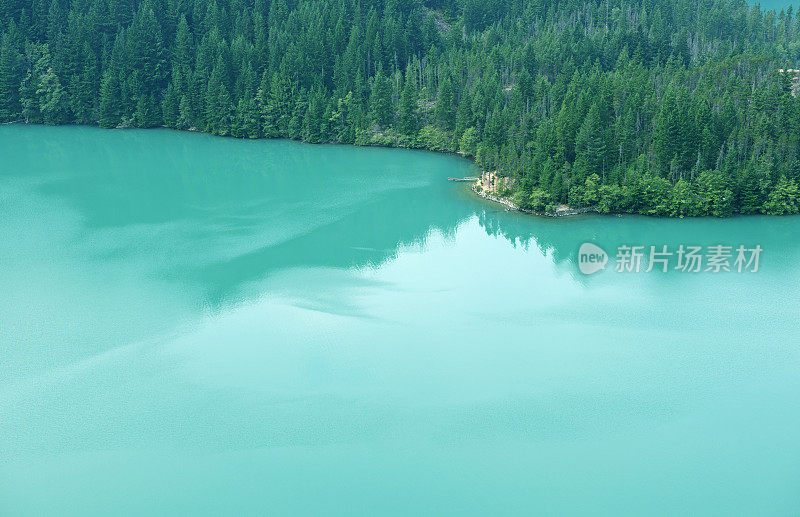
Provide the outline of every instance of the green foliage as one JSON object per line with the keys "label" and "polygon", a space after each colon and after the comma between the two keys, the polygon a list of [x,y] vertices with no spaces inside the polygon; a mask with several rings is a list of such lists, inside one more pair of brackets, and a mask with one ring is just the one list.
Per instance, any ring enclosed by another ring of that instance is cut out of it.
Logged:
{"label": "green foliage", "polygon": [[800,212],[800,191],[794,180],[790,180],[782,176],[775,187],[770,193],[767,201],[764,207],[764,212],[771,215],[783,215],[796,214]]}
{"label": "green foliage", "polygon": [[700,198],[700,213],[704,215],[712,215],[718,217],[723,217],[732,215],[735,204],[734,194],[732,190],[731,181],[725,174],[718,170],[707,170],[700,175],[697,181],[697,187]]}
{"label": "green foliage", "polygon": [[43,122],[47,124],[60,124],[65,122],[68,116],[67,112],[68,106],[66,94],[62,87],[58,77],[50,66],[40,74],[36,94],[39,100],[39,110],[41,114]]}
{"label": "green foliage", "polygon": [[440,84],[436,102],[436,118],[437,124],[446,130],[451,130],[455,126],[456,116],[454,101],[454,92],[452,83],[446,75]]}
{"label": "green foliage", "polygon": [[603,185],[598,188],[599,199],[596,208],[601,213],[621,213],[630,211],[632,207],[633,203],[630,189],[626,186],[612,185]]}
{"label": "green foliage", "polygon": [[648,175],[639,179],[635,186],[635,202],[639,213],[656,216],[664,216],[669,214],[669,203],[672,193],[672,186],[666,179],[656,176]]}
{"label": "green foliage", "polygon": [[0,122],[10,121],[15,119],[19,115],[21,108],[19,97],[21,81],[22,81],[21,73],[22,69],[21,62],[21,57],[14,44],[9,34],[3,34],[0,43]]}
{"label": "green foliage", "polygon": [[177,88],[171,83],[167,88],[166,94],[163,102],[162,109],[163,117],[165,126],[171,128],[176,128],[180,109],[180,100]]}
{"label": "green foliage", "polygon": [[800,68],[800,21],[793,10],[777,14],[738,0],[709,0],[701,5],[655,0],[640,4],[601,0],[553,4],[512,0],[402,0],[389,2],[190,0],[11,0],[0,7],[0,121],[98,124],[104,127],[167,127],[199,130],[242,138],[275,137],[321,142],[417,147],[447,152],[456,150],[475,159],[482,168],[513,179],[511,193],[520,205],[539,211],[564,203],[595,207],[603,213],[626,212],[679,217],[763,213],[796,213],[800,163],[800,99],[793,97],[791,80],[777,68]]}
{"label": "green foliage", "polygon": [[669,216],[684,218],[683,217],[700,215],[702,212],[699,203],[698,197],[691,183],[681,178],[672,188],[672,193],[669,204]]}
{"label": "green foliage", "polygon": [[601,179],[595,172],[585,180],[583,193],[582,194],[582,204],[590,206],[594,206],[599,202],[600,198],[599,188]]}
{"label": "green foliage", "polygon": [[459,150],[465,154],[471,156],[475,156],[477,152],[477,146],[479,142],[479,135],[477,129],[474,127],[469,127],[464,132],[459,143]]}
{"label": "green foliage", "polygon": [[394,123],[394,110],[392,102],[392,87],[388,78],[385,77],[380,67],[372,82],[372,86],[370,100],[372,120],[380,126],[387,127]]}
{"label": "green foliage", "polygon": [[113,128],[117,126],[120,122],[122,111],[121,90],[119,80],[116,73],[114,73],[110,70],[107,70],[103,79],[100,91],[100,108],[99,123],[102,127]]}
{"label": "green foliage", "polygon": [[423,127],[419,132],[417,142],[420,147],[436,151],[448,152],[453,150],[451,146],[451,139],[448,134],[435,126],[430,124]]}
{"label": "green foliage", "polygon": [[407,135],[413,135],[417,132],[418,120],[417,111],[418,95],[416,81],[413,71],[409,66],[405,75],[405,81],[400,100],[399,128],[401,132]]}
{"label": "green foliage", "polygon": [[551,198],[548,192],[539,188],[534,188],[530,191],[524,190],[518,190],[512,195],[512,200],[516,205],[525,210],[529,210],[538,213],[553,212],[554,210],[552,206],[550,210],[548,207],[551,203]]}

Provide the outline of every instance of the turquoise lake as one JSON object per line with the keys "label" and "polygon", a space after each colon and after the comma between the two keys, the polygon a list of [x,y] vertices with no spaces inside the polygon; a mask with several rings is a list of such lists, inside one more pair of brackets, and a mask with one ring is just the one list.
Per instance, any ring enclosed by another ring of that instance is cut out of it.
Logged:
{"label": "turquoise lake", "polygon": [[773,0],[768,0],[758,1],[748,0],[748,3],[752,5],[759,5],[762,9],[769,10],[773,10],[778,14],[782,9],[786,9],[791,6],[795,13],[798,5],[797,1]]}
{"label": "turquoise lake", "polygon": [[[0,125],[0,483],[0,515],[798,515],[800,506],[800,217],[673,220],[592,215],[550,220],[514,213],[474,196],[467,185],[446,178],[477,174],[471,162],[457,157],[416,151],[237,140],[163,130],[128,130]],[[758,272],[615,272],[614,256],[621,245],[679,245],[763,247]],[[578,247],[595,242],[612,256],[607,269],[587,277],[578,271]]]}
{"label": "turquoise lake", "polygon": [[757,5],[764,11],[773,10],[777,16],[782,10],[785,11],[790,8],[793,10],[793,16],[797,17],[798,1],[774,0],[763,0],[759,1],[753,0],[747,0],[747,4],[751,6]]}

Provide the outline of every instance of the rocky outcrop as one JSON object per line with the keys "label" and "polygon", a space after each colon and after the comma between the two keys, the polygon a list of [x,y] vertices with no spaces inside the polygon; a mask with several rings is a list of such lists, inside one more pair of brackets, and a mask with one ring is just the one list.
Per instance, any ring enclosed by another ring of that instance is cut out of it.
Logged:
{"label": "rocky outcrop", "polygon": [[595,207],[573,208],[566,205],[558,205],[553,212],[538,212],[521,208],[509,199],[501,195],[513,187],[514,183],[513,179],[497,175],[496,171],[484,171],[475,183],[472,188],[475,193],[484,198],[501,204],[510,210],[514,210],[526,213],[551,217],[561,217],[589,213],[598,211]]}
{"label": "rocky outcrop", "polygon": [[598,212],[596,208],[594,207],[572,208],[566,205],[560,205],[556,207],[555,212],[546,214],[546,215],[554,217],[560,217],[565,216],[578,215],[587,213]]}
{"label": "rocky outcrop", "polygon": [[800,70],[796,69],[780,69],[779,72],[785,74],[789,75],[792,85],[792,95],[797,97],[800,92]]}
{"label": "rocky outcrop", "polygon": [[500,197],[501,192],[503,192],[509,189],[513,186],[513,179],[499,176],[496,171],[484,171],[475,184],[475,190],[482,191],[488,195]]}

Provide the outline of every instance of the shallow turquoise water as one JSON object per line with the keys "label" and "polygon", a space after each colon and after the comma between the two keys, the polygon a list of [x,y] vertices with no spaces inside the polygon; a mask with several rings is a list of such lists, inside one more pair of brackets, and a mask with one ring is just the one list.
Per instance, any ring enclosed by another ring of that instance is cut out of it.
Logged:
{"label": "shallow turquoise water", "polygon": [[[240,141],[179,132],[4,126],[0,128],[0,413],[0,515],[256,514],[361,515],[390,514],[794,515],[800,512],[800,292],[800,217],[672,220],[594,216],[551,221],[508,212],[472,196],[464,185],[445,178],[475,174],[470,163],[455,157],[412,151],[305,145],[281,141]],[[618,245],[760,244],[764,250],[758,273],[578,273],[577,249],[586,240],[613,251]]]}

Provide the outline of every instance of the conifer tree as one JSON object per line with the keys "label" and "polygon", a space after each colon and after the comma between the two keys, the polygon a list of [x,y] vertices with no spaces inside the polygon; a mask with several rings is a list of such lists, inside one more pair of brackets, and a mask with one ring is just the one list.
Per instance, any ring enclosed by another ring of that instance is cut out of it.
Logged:
{"label": "conifer tree", "polygon": [[99,119],[99,123],[102,127],[113,128],[119,125],[122,113],[121,86],[118,77],[111,70],[107,70],[104,75],[100,91]]}
{"label": "conifer tree", "polygon": [[451,130],[455,127],[456,113],[454,102],[454,93],[452,83],[448,75],[446,75],[440,84],[437,96],[436,107],[436,119],[438,124],[446,130]]}
{"label": "conifer tree", "polygon": [[406,74],[400,101],[399,130],[406,135],[414,135],[418,129],[418,118],[417,113],[418,93],[413,69],[410,66]]}
{"label": "conifer tree", "polygon": [[0,121],[10,121],[15,119],[19,116],[21,109],[19,91],[22,79],[20,57],[12,42],[10,35],[4,33],[0,39]]}
{"label": "conifer tree", "polygon": [[371,94],[370,96],[371,114],[372,120],[380,126],[387,127],[394,123],[394,111],[391,98],[392,90],[388,79],[383,73],[383,67],[380,66],[372,82]]}

